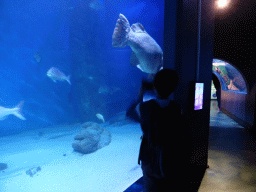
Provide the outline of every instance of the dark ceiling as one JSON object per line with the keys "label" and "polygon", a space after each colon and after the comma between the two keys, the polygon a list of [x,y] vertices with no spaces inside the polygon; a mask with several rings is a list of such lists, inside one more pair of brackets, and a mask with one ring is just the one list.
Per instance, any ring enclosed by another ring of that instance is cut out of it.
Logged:
{"label": "dark ceiling", "polygon": [[256,81],[256,60],[254,55],[256,55],[256,47],[254,42],[256,42],[256,0],[230,0],[229,6],[224,10],[220,10],[216,9],[215,14],[214,42],[214,58],[221,59],[228,62],[238,68],[240,71],[246,78],[250,89],[255,85]]}

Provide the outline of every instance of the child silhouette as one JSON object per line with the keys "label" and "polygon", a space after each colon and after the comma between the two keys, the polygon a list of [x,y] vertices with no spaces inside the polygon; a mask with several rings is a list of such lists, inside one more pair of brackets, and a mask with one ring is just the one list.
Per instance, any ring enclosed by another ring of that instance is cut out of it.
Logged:
{"label": "child silhouette", "polygon": [[[163,69],[156,73],[152,84],[143,80],[138,97],[130,106],[127,111],[126,116],[127,118],[140,123],[143,134],[142,139],[139,156],[139,165],[141,161],[141,166],[143,173],[144,187],[146,192],[158,192],[169,191],[172,187],[176,192],[175,188],[178,187],[179,191],[188,191],[188,182],[186,176],[186,169],[189,164],[189,152],[186,148],[186,144],[187,136],[184,125],[184,118],[181,112],[180,105],[171,100],[170,96],[178,85],[178,75],[174,70],[168,69]],[[156,94],[156,99],[153,99],[143,102],[143,94],[150,89],[154,90]]]}

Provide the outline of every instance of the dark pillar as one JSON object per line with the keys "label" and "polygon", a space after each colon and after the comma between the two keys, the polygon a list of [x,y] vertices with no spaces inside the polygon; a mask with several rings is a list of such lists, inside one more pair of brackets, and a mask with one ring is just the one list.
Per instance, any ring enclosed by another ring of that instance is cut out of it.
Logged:
{"label": "dark pillar", "polygon": [[[190,157],[191,169],[187,173],[191,173],[190,180],[193,184],[192,187],[196,192],[199,187],[207,166],[208,152],[209,123],[210,115],[210,102],[212,70],[213,48],[214,9],[214,0],[202,0],[201,5],[201,24],[200,41],[198,41],[198,30],[200,19],[198,19],[199,5],[199,0],[177,0],[176,2],[170,1],[165,1],[166,6],[165,13],[164,58],[164,67],[175,69],[179,75],[180,81],[177,89],[174,94],[174,100],[181,105],[183,112],[187,119],[188,125],[188,130],[191,136],[192,140],[191,144],[187,147],[191,147],[191,159]],[[192,106],[193,104],[193,96],[190,91],[191,82],[204,82],[203,108],[202,110],[194,111]],[[175,47],[175,49],[171,49],[170,46]],[[174,18],[177,22],[173,22]],[[169,26],[174,23],[174,26]]]}

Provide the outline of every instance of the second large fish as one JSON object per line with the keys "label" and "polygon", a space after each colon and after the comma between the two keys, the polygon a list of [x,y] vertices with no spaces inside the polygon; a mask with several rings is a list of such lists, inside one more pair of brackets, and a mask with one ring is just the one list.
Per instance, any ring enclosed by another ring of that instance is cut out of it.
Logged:
{"label": "second large fish", "polygon": [[130,46],[132,50],[130,61],[132,66],[136,66],[142,71],[149,74],[154,74],[158,72],[163,65],[163,52],[161,48],[157,43],[145,30],[142,24],[138,23],[133,24],[130,28],[129,22],[123,14],[119,14],[119,19],[117,20],[115,28],[112,37],[112,43],[113,47],[121,47]]}

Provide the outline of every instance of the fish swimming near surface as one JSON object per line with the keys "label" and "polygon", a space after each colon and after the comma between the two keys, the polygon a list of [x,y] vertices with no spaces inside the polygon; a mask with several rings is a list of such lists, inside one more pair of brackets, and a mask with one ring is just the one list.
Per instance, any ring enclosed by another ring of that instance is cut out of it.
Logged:
{"label": "fish swimming near surface", "polygon": [[112,47],[124,47],[128,46],[132,49],[132,53],[130,59],[131,65],[136,66],[142,71],[149,74],[156,74],[160,70],[163,65],[163,52],[161,48],[157,43],[145,30],[141,23],[135,23],[130,27],[129,22],[125,16],[120,13],[112,37]]}
{"label": "fish swimming near surface", "polygon": [[104,118],[102,114],[97,113],[96,116],[98,119],[103,121],[103,124],[105,122]]}
{"label": "fish swimming near surface", "polygon": [[68,76],[67,76],[61,71],[57,68],[53,67],[49,69],[47,73],[47,76],[51,79],[56,83],[57,79],[59,81],[66,81],[71,85],[70,79],[70,75]]}
{"label": "fish swimming near surface", "polygon": [[0,106],[0,120],[3,120],[7,118],[7,116],[12,115],[16,116],[17,117],[22,120],[26,120],[27,119],[23,116],[22,112],[21,112],[24,101],[21,101],[16,107],[12,108],[7,108]]}

